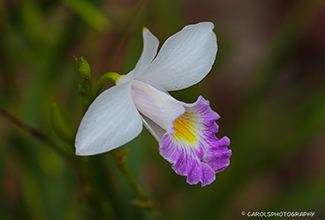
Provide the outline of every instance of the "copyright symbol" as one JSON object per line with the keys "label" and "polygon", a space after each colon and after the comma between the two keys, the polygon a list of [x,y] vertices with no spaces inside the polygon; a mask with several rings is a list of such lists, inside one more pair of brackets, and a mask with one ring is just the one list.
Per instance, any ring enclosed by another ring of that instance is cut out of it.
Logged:
{"label": "copyright symbol", "polygon": [[247,214],[243,211],[241,213],[241,215],[245,216],[243,215]]}

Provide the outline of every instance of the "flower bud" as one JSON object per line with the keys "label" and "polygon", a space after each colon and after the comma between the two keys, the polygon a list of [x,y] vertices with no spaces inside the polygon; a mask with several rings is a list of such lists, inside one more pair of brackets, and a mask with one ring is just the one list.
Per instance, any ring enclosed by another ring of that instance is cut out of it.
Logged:
{"label": "flower bud", "polygon": [[80,75],[80,77],[84,80],[89,80],[91,79],[90,68],[90,67],[87,61],[84,57],[81,56],[80,58],[73,57],[75,58],[77,70],[79,71]]}
{"label": "flower bud", "polygon": [[93,93],[92,90],[92,84],[90,71],[90,67],[86,59],[83,57],[78,58],[74,57],[74,58],[76,62],[76,67],[79,73],[80,79],[78,90],[79,94],[81,95],[84,100],[83,99],[83,103],[86,103],[84,107],[84,109],[87,109],[94,99]]}

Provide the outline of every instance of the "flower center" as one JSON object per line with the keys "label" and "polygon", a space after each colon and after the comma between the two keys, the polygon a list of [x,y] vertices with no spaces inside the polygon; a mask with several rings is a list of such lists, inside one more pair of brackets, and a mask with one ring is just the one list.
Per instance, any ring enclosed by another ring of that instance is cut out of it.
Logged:
{"label": "flower center", "polygon": [[185,113],[174,121],[174,126],[175,134],[172,134],[173,137],[181,141],[185,141],[189,143],[190,144],[195,144],[197,141],[196,135],[194,135],[198,133],[196,131],[197,127],[192,123],[195,121],[189,114],[185,112]]}
{"label": "flower center", "polygon": [[182,104],[181,104],[171,96],[167,93],[165,93],[157,89],[150,85],[143,82],[137,80],[133,80],[131,86],[132,95],[132,99],[138,111],[142,114],[150,119],[159,126],[166,131],[169,131],[173,126],[173,120],[183,114],[185,110]]}

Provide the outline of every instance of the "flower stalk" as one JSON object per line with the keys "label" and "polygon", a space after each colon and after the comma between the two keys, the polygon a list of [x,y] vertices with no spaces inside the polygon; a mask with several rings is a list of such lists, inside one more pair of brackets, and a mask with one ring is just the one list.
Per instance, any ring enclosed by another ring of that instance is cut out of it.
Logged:
{"label": "flower stalk", "polygon": [[94,97],[97,97],[101,92],[102,88],[106,82],[111,81],[115,83],[116,84],[118,80],[121,76],[120,74],[113,72],[109,72],[100,77],[98,81],[96,83],[93,89]]}

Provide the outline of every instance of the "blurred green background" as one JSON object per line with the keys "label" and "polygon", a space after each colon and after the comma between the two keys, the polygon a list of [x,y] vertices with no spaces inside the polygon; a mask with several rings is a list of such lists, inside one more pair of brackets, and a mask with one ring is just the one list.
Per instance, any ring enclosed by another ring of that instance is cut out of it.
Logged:
{"label": "blurred green background", "polygon": [[325,219],[325,25],[325,2],[321,0],[245,0],[145,0],[140,1],[130,0],[0,0],[0,108],[24,123],[46,135],[52,143],[47,143],[37,134],[32,135],[11,122],[3,112],[0,116],[0,219],[62,220],[87,219],[155,219],[142,208],[131,203],[138,196],[118,169],[109,153],[82,159],[88,165],[80,168],[89,172],[93,188],[87,190],[77,168],[55,151],[51,145],[57,146],[64,151],[73,152],[75,147],[60,140],[53,130],[50,119],[51,106],[54,101],[70,113],[76,130],[82,116],[81,99],[77,92],[79,78],[73,56],[84,56],[89,62],[94,83],[102,74],[112,71],[127,73],[133,68],[142,50],[142,26],[149,28],[162,42],[188,24],[207,20],[214,22],[219,48],[217,59],[211,72],[201,83],[184,90],[171,93],[177,99],[187,102],[194,102],[200,94],[210,101],[212,108],[220,114],[218,138],[227,135],[232,141],[230,148],[233,152],[230,166],[217,176],[217,180],[210,185],[203,188],[199,185],[191,186],[186,183],[186,178],[175,174],[170,164],[159,155],[157,141],[146,131],[119,150],[131,149],[125,163],[146,192],[155,202],[164,218],[173,220],[192,219],[223,220],[248,219],[241,212],[266,211],[315,212],[313,219]]}

